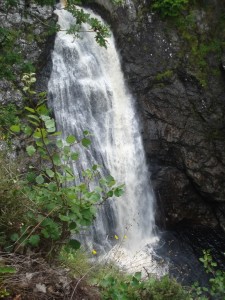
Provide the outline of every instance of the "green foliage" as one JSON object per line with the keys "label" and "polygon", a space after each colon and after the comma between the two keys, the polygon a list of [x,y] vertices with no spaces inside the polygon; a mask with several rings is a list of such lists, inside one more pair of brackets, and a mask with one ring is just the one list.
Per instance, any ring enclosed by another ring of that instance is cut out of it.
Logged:
{"label": "green foliage", "polygon": [[167,70],[163,72],[156,75],[156,79],[157,81],[161,81],[170,79],[173,75],[173,71],[171,70]]}
{"label": "green foliage", "polygon": [[1,151],[0,162],[0,249],[8,250],[11,248],[7,248],[19,237],[14,234],[18,229],[22,227],[22,224],[26,222],[26,215],[29,211],[33,205],[22,192],[21,188],[23,183],[19,175],[18,169],[21,163],[18,160],[14,161],[6,156]]}
{"label": "green foliage", "polygon": [[5,299],[7,299],[8,296],[10,296],[10,292],[8,292],[5,288],[1,288],[0,291],[0,298]]}
{"label": "green foliage", "polygon": [[16,273],[16,269],[14,267],[6,266],[0,266],[0,275],[5,274],[12,274]]}
{"label": "green foliage", "polygon": [[[28,44],[35,41],[39,44],[45,42],[47,36],[54,34],[60,30],[60,26],[54,23],[56,21],[42,20],[37,19],[44,28],[44,32],[38,35],[34,35],[33,30],[34,25],[18,28],[14,29],[12,28],[0,27],[0,80],[4,78],[11,81],[16,81],[18,74],[25,73],[35,72],[35,68],[31,61],[26,61],[24,50],[17,41],[22,37]],[[82,29],[82,25],[85,23],[89,25],[88,31],[94,32],[96,41],[100,46],[107,47],[107,39],[110,35],[108,26],[99,21],[97,18],[93,18],[82,9],[74,4],[81,4],[82,1],[69,1],[65,9],[72,13],[75,18],[73,23],[66,33],[73,34],[75,38],[80,36]],[[13,8],[20,12],[19,7],[20,7],[19,0],[3,0],[3,12],[7,15],[8,10]],[[54,0],[34,0],[34,2],[40,5],[54,5],[56,1]],[[27,9],[26,12],[23,16],[24,17],[30,16],[32,18],[37,18]],[[86,3],[89,1],[83,1],[82,2]]]}
{"label": "green foliage", "polygon": [[79,32],[82,31],[82,25],[85,23],[89,25],[90,25],[90,31],[96,32],[95,33],[95,37],[96,41],[99,45],[104,47],[107,48],[107,43],[106,39],[110,36],[109,32],[109,28],[105,25],[101,23],[98,19],[90,17],[90,14],[84,12],[84,10],[77,7],[73,5],[69,5],[65,8],[75,17],[75,22],[69,29],[67,33],[69,34],[73,34],[75,37],[79,37]]}
{"label": "green foliage", "polygon": [[117,300],[121,299],[126,300],[137,300],[141,299],[146,300],[152,299],[151,300],[186,300],[190,299],[189,295],[183,289],[176,281],[171,279],[167,275],[159,279],[152,277],[145,280],[141,279],[141,272],[137,272],[133,275],[125,275],[121,278],[117,276],[106,275],[104,279],[100,282],[100,286],[103,295],[103,299],[113,299]]}
{"label": "green foliage", "polygon": [[225,271],[222,271],[218,269],[218,267],[217,263],[213,260],[210,250],[203,250],[203,256],[199,260],[203,263],[206,273],[210,274],[211,276],[208,287],[202,287],[197,283],[194,284],[192,292],[192,296],[197,300],[201,300],[214,299],[223,300],[225,297]]}
{"label": "green foliage", "polygon": [[58,260],[60,264],[69,269],[72,276],[76,278],[80,278],[86,274],[87,272],[86,280],[87,280],[91,279],[96,273],[95,268],[93,273],[91,267],[91,265],[89,261],[89,258],[86,251],[81,247],[80,249],[76,250],[70,248],[65,246],[61,250],[58,256]]}
{"label": "green foliage", "polygon": [[188,293],[174,280],[169,278],[169,276],[165,276],[159,279],[153,275],[148,278],[142,279],[142,276],[141,272],[137,272],[133,275],[129,275],[123,272],[116,266],[112,263],[106,262],[93,265],[90,262],[90,254],[89,256],[81,249],[76,251],[70,250],[64,248],[59,255],[59,260],[65,267],[70,269],[72,275],[76,278],[81,278],[85,277],[86,283],[99,287],[103,299],[124,300],[141,300],[139,299],[148,300],[189,300],[191,299]]}
{"label": "green foliage", "polygon": [[[186,15],[178,16],[172,20],[171,19],[170,25],[177,28],[179,36],[182,36],[183,44],[179,54],[180,58],[186,62],[190,71],[198,80],[202,86],[206,86],[210,79],[210,75],[216,76],[220,76],[219,62],[223,49],[225,45],[224,40],[224,16],[222,10],[215,21],[214,17],[214,13],[212,13],[212,7],[206,5],[204,8],[204,14],[201,21],[199,20],[198,8],[196,4],[195,7],[190,7]],[[209,25],[213,23],[213,26]]]}
{"label": "green foliage", "polygon": [[[117,197],[123,194],[123,185],[117,186],[113,177],[109,176],[105,178],[100,178],[99,166],[95,165],[88,169],[82,171],[83,179],[75,185],[75,175],[72,167],[79,159],[79,154],[76,150],[77,143],[87,149],[91,142],[88,138],[89,132],[84,130],[84,136],[79,139],[70,134],[63,142],[61,139],[61,132],[56,131],[55,120],[51,117],[48,109],[46,105],[46,93],[36,93],[32,87],[36,80],[34,74],[25,74],[22,79],[25,85],[23,89],[27,96],[27,103],[33,106],[25,106],[23,117],[24,121],[19,124],[13,125],[9,128],[15,133],[22,133],[28,138],[27,141],[26,151],[28,156],[39,160],[38,166],[34,164],[30,166],[30,172],[28,172],[21,187],[21,191],[29,200],[34,205],[34,209],[26,212],[26,220],[20,230],[14,233],[20,235],[16,239],[16,249],[22,246],[29,245],[33,247],[39,246],[46,251],[51,251],[53,245],[56,250],[57,240],[60,244],[67,243],[72,249],[77,249],[81,246],[79,242],[70,238],[73,233],[77,233],[86,226],[91,225],[97,210],[97,206],[105,201],[110,197],[115,196]],[[98,182],[97,186],[91,188],[89,187]],[[34,105],[33,96],[36,100]]]}
{"label": "green foliage", "polygon": [[152,5],[152,9],[160,13],[163,17],[168,17],[166,16],[173,17],[177,17],[180,13],[182,10],[186,9],[189,2],[189,0],[154,0]]}
{"label": "green foliage", "polygon": [[7,140],[5,141],[9,142],[9,137],[11,136],[9,131],[9,127],[13,126],[13,124],[17,124],[19,121],[18,114],[19,112],[17,108],[14,104],[10,103],[11,104],[4,105],[0,105],[0,139],[3,140]]}

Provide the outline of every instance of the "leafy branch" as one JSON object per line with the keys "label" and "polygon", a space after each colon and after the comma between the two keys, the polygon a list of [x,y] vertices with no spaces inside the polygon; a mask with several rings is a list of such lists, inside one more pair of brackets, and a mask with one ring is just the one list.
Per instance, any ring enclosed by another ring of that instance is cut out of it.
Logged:
{"label": "leafy branch", "polygon": [[90,146],[91,142],[89,138],[90,134],[87,130],[83,132],[84,136],[79,141],[74,135],[69,135],[63,140],[61,136],[61,132],[56,131],[55,121],[51,116],[46,104],[46,93],[37,93],[33,90],[33,86],[36,80],[34,73],[24,75],[22,80],[25,85],[23,89],[27,96],[26,101],[29,105],[24,107],[23,121],[10,127],[12,133],[24,135],[27,139],[26,153],[35,161],[41,161],[38,167],[32,165],[21,187],[22,191],[35,206],[34,211],[27,211],[27,222],[21,228],[19,233],[15,233],[12,240],[16,242],[16,251],[22,246],[29,245],[33,247],[38,247],[47,252],[52,251],[52,245],[55,247],[60,244],[65,243],[76,249],[80,247],[80,242],[71,239],[72,233],[79,233],[80,229],[86,226],[90,226],[94,219],[97,211],[96,206],[101,204],[111,197],[120,197],[123,193],[123,185],[116,186],[116,182],[111,175],[101,179],[98,165],[94,165],[88,169],[82,171],[82,179],[79,183],[75,184],[76,177],[73,170],[73,166],[79,159],[79,152],[75,151],[77,146],[87,148]]}

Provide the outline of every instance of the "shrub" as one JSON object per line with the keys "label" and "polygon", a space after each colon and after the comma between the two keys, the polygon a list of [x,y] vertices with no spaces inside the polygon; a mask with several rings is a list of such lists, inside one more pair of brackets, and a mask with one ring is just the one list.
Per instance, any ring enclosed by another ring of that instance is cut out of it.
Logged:
{"label": "shrub", "polygon": [[121,299],[126,300],[179,300],[186,300],[190,299],[188,293],[174,280],[169,278],[169,276],[165,276],[159,279],[158,279],[153,276],[145,280],[141,280],[141,274],[142,273],[138,272],[133,275],[127,276],[129,275],[124,276],[121,281],[121,277],[108,275],[100,282],[100,286],[103,295],[103,299],[112,299],[117,300]]}
{"label": "shrub", "polygon": [[31,204],[25,195],[22,193],[21,188],[22,183],[19,175],[18,168],[19,162],[8,158],[2,151],[0,154],[0,248],[4,248],[4,250],[9,250],[13,248],[9,246],[15,241],[16,237],[14,233],[18,231],[26,221],[26,215],[31,208]]}
{"label": "shrub", "polygon": [[179,15],[181,11],[185,9],[187,6],[189,2],[189,0],[155,0],[152,5],[152,9],[158,12],[164,17],[168,16],[171,17],[175,17]]}
{"label": "shrub", "polygon": [[57,132],[55,121],[51,116],[46,104],[46,93],[36,93],[33,89],[33,85],[36,81],[35,74],[25,74],[22,79],[25,84],[24,91],[27,95],[27,103],[31,106],[25,106],[25,110],[21,122],[10,127],[11,131],[17,134],[23,133],[26,138],[27,145],[26,148],[27,155],[40,162],[29,166],[30,170],[27,174],[21,189],[24,194],[35,207],[26,214],[27,220],[19,231],[15,232],[15,236],[17,240],[16,251],[22,246],[27,245],[31,247],[37,247],[48,254],[56,254],[58,250],[64,243],[75,249],[80,248],[80,242],[72,238],[72,234],[77,233],[86,226],[90,226],[95,217],[97,206],[101,204],[109,198],[113,196],[118,197],[123,194],[123,185],[117,186],[114,178],[110,175],[104,178],[100,177],[99,166],[95,164],[88,169],[82,171],[81,181],[75,185],[75,175],[73,169],[73,165],[79,161],[79,149],[77,146],[83,147],[83,151],[90,146],[91,142],[89,138],[90,134],[87,130],[83,132],[83,137],[78,138],[72,135],[67,136],[63,142],[60,137],[62,132]]}
{"label": "shrub", "polygon": [[202,287],[197,283],[194,284],[192,292],[193,299],[200,300],[212,299],[223,300],[225,299],[225,271],[223,271],[219,269],[217,264],[213,259],[212,254],[211,256],[210,250],[203,250],[203,256],[199,260],[203,263],[206,273],[208,273],[211,277],[209,281],[208,287]]}
{"label": "shrub", "polygon": [[0,105],[0,131],[1,131],[0,135],[0,139],[5,140],[8,142],[11,135],[10,134],[9,127],[15,124],[19,121],[18,114],[18,110],[15,104],[9,103],[11,104],[4,105]]}

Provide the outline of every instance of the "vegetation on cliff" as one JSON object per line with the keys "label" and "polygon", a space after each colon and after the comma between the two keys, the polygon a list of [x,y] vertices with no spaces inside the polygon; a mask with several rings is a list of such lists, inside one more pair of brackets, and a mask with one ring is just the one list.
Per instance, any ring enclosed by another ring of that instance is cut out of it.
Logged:
{"label": "vegetation on cliff", "polygon": [[[98,276],[91,271],[101,267],[94,265],[89,266],[87,262],[79,257],[77,249],[80,248],[80,242],[70,237],[74,233],[79,233],[80,229],[91,224],[95,216],[96,206],[113,196],[119,197],[123,191],[123,186],[116,186],[115,180],[110,176],[103,178],[99,178],[99,166],[95,165],[82,172],[83,179],[81,183],[74,185],[74,174],[70,165],[77,162],[80,154],[75,150],[76,144],[82,145],[84,150],[90,145],[90,132],[84,131],[83,139],[79,140],[70,134],[63,143],[59,138],[61,134],[56,131],[55,122],[46,104],[46,93],[34,91],[35,77],[33,73],[23,75],[20,85],[23,89],[24,98],[23,109],[17,109],[14,104],[8,104],[2,107],[0,115],[1,139],[7,141],[9,145],[15,136],[19,135],[24,152],[16,159],[9,155],[7,147],[1,156],[0,177],[0,245],[2,253],[2,258],[0,268],[0,297],[6,299],[57,299],[78,299],[85,296],[96,299],[100,297],[104,299],[163,299],[192,299],[192,296],[177,283],[166,276],[161,279],[150,276],[143,282],[140,272],[130,276],[121,274],[110,266],[103,269]],[[25,71],[32,71],[33,67],[30,62],[26,62],[24,68],[24,59],[15,49],[17,38],[13,29],[3,31],[1,46],[1,78],[15,80],[14,71],[20,74]],[[102,46],[106,46],[107,28],[77,9],[68,8],[80,20],[76,26],[70,29],[70,33],[77,35],[82,22],[88,22],[96,33],[96,40]],[[45,262],[54,260],[54,264],[61,249],[60,263],[69,268],[71,273],[76,269],[79,263],[83,262],[82,270],[75,274],[68,275],[66,270],[53,267]],[[216,278],[224,278],[224,273],[215,274],[209,255],[203,261]],[[88,284],[80,289],[81,284],[90,273],[90,283],[101,291],[96,293]],[[6,0],[4,5],[7,11],[11,6],[17,7],[18,1]],[[195,299],[206,299],[202,294],[210,291],[195,289],[196,293]],[[89,189],[90,183],[97,178],[100,184],[93,189]],[[159,75],[158,80],[172,76],[171,71]],[[37,4],[53,4],[52,0],[36,0]],[[220,287],[222,294],[221,280],[214,280],[216,292]],[[47,273],[41,277],[35,277],[37,274]],[[66,278],[63,282],[61,277]]]}

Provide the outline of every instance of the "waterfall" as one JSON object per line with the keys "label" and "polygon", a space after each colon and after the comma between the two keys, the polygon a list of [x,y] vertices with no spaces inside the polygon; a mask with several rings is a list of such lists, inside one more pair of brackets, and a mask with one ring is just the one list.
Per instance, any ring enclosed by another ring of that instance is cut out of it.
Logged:
{"label": "waterfall", "polygon": [[[91,230],[96,246],[109,249],[115,234],[120,240],[127,236],[122,246],[134,253],[155,239],[154,228],[154,212],[153,195],[150,183],[138,122],[138,117],[135,110],[133,98],[127,89],[121,69],[119,56],[116,49],[113,37],[108,40],[107,49],[99,46],[95,41],[94,33],[84,32],[79,40],[62,31],[57,33],[52,58],[53,65],[48,87],[50,102],[54,110],[57,126],[66,135],[73,134],[80,137],[85,129],[93,133],[91,149],[87,151],[82,151],[81,159],[83,169],[94,163],[102,165],[105,173],[110,172],[117,182],[125,184],[125,192],[122,197],[107,201],[105,205],[99,211],[95,224]],[[58,22],[62,29],[68,29],[73,19],[72,15],[64,10],[56,10],[59,17]]]}

